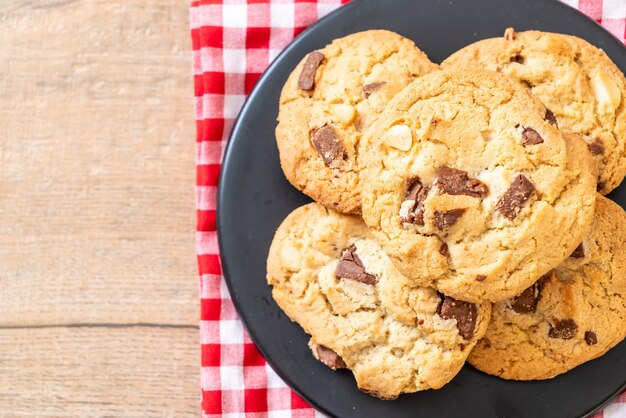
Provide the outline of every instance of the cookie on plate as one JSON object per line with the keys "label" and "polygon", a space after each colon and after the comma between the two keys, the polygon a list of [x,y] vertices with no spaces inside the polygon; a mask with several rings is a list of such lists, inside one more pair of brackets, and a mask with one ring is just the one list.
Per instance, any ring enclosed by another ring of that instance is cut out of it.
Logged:
{"label": "cookie on plate", "polygon": [[574,135],[566,141],[550,118],[541,102],[520,84],[498,73],[485,71],[449,71],[442,70],[419,78],[395,97],[361,141],[361,177],[367,187],[362,190],[362,208],[364,221],[376,231],[376,236],[400,271],[422,285],[433,285],[444,294],[469,302],[499,301],[516,295],[557,265],[573,251],[590,227],[595,199],[596,179],[591,155],[582,140]]}
{"label": "cookie on plate", "polygon": [[605,195],[620,184],[626,174],[626,80],[623,74],[604,52],[582,39],[573,36],[535,31],[516,33],[509,27],[503,37],[483,40],[470,45],[456,52],[442,63],[442,67],[464,69],[479,68],[493,70],[507,75],[531,88],[532,92],[539,97],[550,111],[549,116],[562,129],[570,130],[583,136],[593,154],[598,170],[598,191]]}
{"label": "cookie on plate", "polygon": [[399,91],[417,77],[438,69],[413,42],[395,33],[383,30],[371,30],[350,35],[336,40],[321,50],[311,52],[300,62],[288,79],[281,93],[276,137],[282,167],[286,177],[294,186],[320,203],[339,212],[350,213],[360,213],[359,168],[357,164],[357,148],[361,135],[385,104]]}
{"label": "cookie on plate", "polygon": [[277,231],[271,246],[267,263],[267,280],[273,287],[273,297],[286,314],[310,335],[315,357],[333,369],[346,368],[351,370],[360,389],[382,399],[392,399],[403,393],[441,387],[453,378],[462,367],[471,349],[486,330],[490,313],[490,303],[479,305],[458,301],[440,294],[432,288],[419,287],[398,272],[381,248],[369,235],[368,229],[358,217],[336,214],[315,202],[297,209],[287,217]]}
{"label": "cookie on plate", "polygon": [[470,363],[482,371],[508,379],[524,380],[547,379],[567,371],[587,361],[599,357],[626,337],[626,214],[622,208],[608,199],[598,195],[594,220],[589,234],[571,256],[546,276],[513,299],[494,304],[491,322],[486,335],[476,346],[469,359]]}

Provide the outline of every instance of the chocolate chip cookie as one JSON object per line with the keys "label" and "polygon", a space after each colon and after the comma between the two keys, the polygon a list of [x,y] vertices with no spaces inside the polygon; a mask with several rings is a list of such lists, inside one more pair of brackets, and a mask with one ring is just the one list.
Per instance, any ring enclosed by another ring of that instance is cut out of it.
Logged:
{"label": "chocolate chip cookie", "polygon": [[360,159],[362,182],[368,186],[362,189],[362,212],[366,224],[373,228],[377,238],[400,271],[421,285],[432,285],[445,294],[458,299],[473,302],[502,300],[516,295],[557,265],[573,251],[587,231],[591,222],[595,200],[596,181],[591,154],[582,139],[571,133],[566,140],[551,119],[545,106],[522,85],[498,73],[485,71],[452,71],[442,70],[421,77],[408,86],[392,100],[361,141]]}
{"label": "chocolate chip cookie", "polygon": [[622,208],[598,194],[594,220],[590,232],[569,258],[537,282],[512,299],[494,304],[491,322],[486,335],[476,346],[469,359],[470,363],[482,371],[508,379],[524,380],[547,379],[567,371],[587,361],[599,357],[626,337],[626,214]]}
{"label": "chocolate chip cookie", "polygon": [[623,74],[604,52],[582,39],[573,36],[535,31],[516,33],[509,27],[503,37],[483,40],[470,45],[456,52],[442,63],[442,67],[464,69],[479,68],[493,70],[507,75],[529,87],[542,101],[548,109],[547,117],[561,128],[580,134],[586,141],[594,157],[598,172],[598,191],[605,195],[620,184],[626,174],[626,107],[624,103],[626,92],[626,80]]}
{"label": "chocolate chip cookie", "polygon": [[360,213],[360,199],[359,168],[357,162],[358,143],[361,137],[361,132],[367,128],[385,104],[400,90],[417,77],[438,69],[412,41],[392,32],[381,30],[371,30],[350,35],[336,40],[321,50],[311,52],[300,62],[288,79],[281,93],[276,137],[282,167],[286,177],[294,186],[325,206],[344,213]]}
{"label": "chocolate chip cookie", "polygon": [[459,301],[439,293],[431,288],[417,286],[401,274],[390,261],[380,246],[371,237],[367,228],[359,218],[335,213],[314,202],[297,209],[288,216],[277,231],[270,249],[267,265],[267,278],[277,303],[292,320],[300,324],[311,337],[311,346],[315,357],[332,369],[347,368],[352,372],[360,389],[382,399],[392,399],[403,393],[441,387],[453,378],[462,367],[471,349],[486,330],[490,313],[490,303],[476,304]]}

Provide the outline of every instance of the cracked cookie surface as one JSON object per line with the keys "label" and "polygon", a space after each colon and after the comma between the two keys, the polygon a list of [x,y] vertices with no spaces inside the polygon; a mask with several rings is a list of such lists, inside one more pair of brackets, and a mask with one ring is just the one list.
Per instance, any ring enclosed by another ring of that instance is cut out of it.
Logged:
{"label": "cracked cookie surface", "polygon": [[360,389],[382,399],[392,399],[403,393],[440,388],[454,377],[462,367],[471,349],[486,330],[490,313],[490,303],[477,305],[458,301],[440,294],[431,288],[417,286],[398,271],[358,217],[339,214],[313,202],[297,209],[288,216],[278,229],[271,246],[267,263],[267,276],[275,300],[288,316],[312,336],[310,345],[315,357],[332,369],[347,368],[351,370]]}
{"label": "cracked cookie surface", "polygon": [[360,213],[359,168],[357,164],[357,150],[362,131],[366,129],[384,106],[394,95],[418,76],[434,71],[439,68],[411,41],[395,33],[382,30],[372,30],[354,34],[335,40],[324,48],[307,54],[291,74],[281,92],[276,138],[282,167],[286,177],[294,186],[320,203],[339,212]]}
{"label": "cracked cookie surface", "polygon": [[570,130],[583,136],[594,156],[598,175],[598,191],[606,195],[621,183],[626,173],[626,82],[624,75],[605,53],[582,39],[568,35],[534,31],[516,33],[508,28],[504,37],[481,40],[454,53],[442,63],[442,68],[475,69],[479,68],[497,71],[525,84],[537,95],[551,112],[560,129]]}
{"label": "cracked cookie surface", "polygon": [[485,336],[476,346],[470,356],[469,362],[484,372],[508,379],[525,380],[548,379],[602,355],[626,337],[626,215],[623,208],[598,194],[594,220],[589,234],[571,256],[538,282],[516,297],[493,305],[491,321]]}
{"label": "cracked cookie surface", "polygon": [[570,133],[567,141],[546,114],[546,107],[523,86],[495,72],[481,71],[470,72],[441,70],[417,79],[396,96],[362,139],[360,158],[362,182],[368,185],[362,192],[362,216],[399,270],[421,285],[432,285],[447,295],[472,302],[503,300],[519,293],[559,263],[573,251],[589,228],[594,208],[596,182],[592,160],[583,140]]}

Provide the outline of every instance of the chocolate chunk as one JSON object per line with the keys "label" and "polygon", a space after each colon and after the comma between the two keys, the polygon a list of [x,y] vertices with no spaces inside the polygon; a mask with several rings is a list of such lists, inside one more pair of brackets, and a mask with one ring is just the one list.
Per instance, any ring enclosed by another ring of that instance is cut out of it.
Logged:
{"label": "chocolate chunk", "polygon": [[482,282],[487,279],[487,276],[483,275],[478,275],[474,278],[479,282]]}
{"label": "chocolate chunk", "polygon": [[583,244],[581,243],[573,252],[570,256],[570,257],[575,258],[582,258],[585,256]]}
{"label": "chocolate chunk", "polygon": [[525,60],[523,59],[525,58],[520,55],[515,55],[510,58],[510,62],[515,62],[520,64],[524,64]]}
{"label": "chocolate chunk", "polygon": [[347,366],[341,357],[337,353],[330,349],[324,346],[318,345],[316,350],[317,354],[317,358],[323,363],[330,368],[334,370],[346,368]]}
{"label": "chocolate chunk", "polygon": [[437,229],[442,230],[456,223],[459,218],[466,210],[465,208],[460,208],[447,211],[434,211],[434,222]]}
{"label": "chocolate chunk", "polygon": [[402,221],[423,226],[424,224],[424,202],[430,190],[430,187],[423,185],[418,177],[408,180],[409,187],[404,201],[412,201],[414,202],[406,215],[402,217]]}
{"label": "chocolate chunk", "polygon": [[588,148],[593,155],[597,155],[604,154],[605,150],[605,147],[603,141],[599,138],[595,138],[592,142],[588,144]]}
{"label": "chocolate chunk", "polygon": [[496,205],[496,208],[502,215],[511,220],[515,218],[519,213],[523,205],[530,197],[535,190],[534,185],[524,175],[519,174],[514,180],[509,188],[499,199]]}
{"label": "chocolate chunk", "polygon": [[370,285],[374,285],[376,282],[376,277],[373,275],[366,272],[362,262],[356,253],[356,248],[353,244],[351,247],[345,250],[337,266],[335,273],[337,277],[361,282]]}
{"label": "chocolate chunk", "polygon": [[584,335],[584,338],[587,344],[590,345],[595,345],[597,342],[597,337],[594,331],[586,331]]}
{"label": "chocolate chunk", "polygon": [[382,87],[382,86],[386,84],[386,82],[385,81],[382,81],[378,82],[374,82],[369,84],[363,85],[363,91],[365,95],[366,99],[367,98],[371,95],[370,94]]}
{"label": "chocolate chunk", "polygon": [[470,340],[473,336],[478,313],[476,305],[471,303],[457,300],[448,296],[444,296],[437,309],[437,312],[442,319],[449,319],[453,318],[457,320],[457,327],[461,336],[466,340]]}
{"label": "chocolate chunk", "polygon": [[544,142],[543,138],[537,133],[537,131],[531,128],[524,127],[521,131],[522,141],[523,146],[535,145],[540,144]]}
{"label": "chocolate chunk", "polygon": [[566,340],[573,338],[576,334],[578,327],[574,320],[570,319],[566,319],[562,320],[557,320],[554,326],[551,325],[550,329],[548,334],[550,338],[558,338]]}
{"label": "chocolate chunk", "polygon": [[345,155],[345,149],[340,139],[332,126],[328,125],[325,125],[316,129],[312,132],[311,140],[316,150],[323,160],[326,166],[328,166],[336,159],[340,157],[343,158]]}
{"label": "chocolate chunk", "polygon": [[424,324],[424,320],[423,319],[419,319],[417,323],[419,324],[417,325],[421,325],[420,326]]}
{"label": "chocolate chunk", "polygon": [[539,297],[539,286],[536,282],[521,293],[512,299],[511,304],[514,311],[518,313],[528,313],[535,312],[537,304]]}
{"label": "chocolate chunk", "polygon": [[542,276],[535,284],[536,287],[537,285],[536,298],[536,306],[541,300],[543,295],[542,291],[547,282],[551,280],[553,277],[558,280],[558,278],[555,271],[553,270],[552,270]]}
{"label": "chocolate chunk", "polygon": [[489,190],[486,184],[477,179],[472,179],[468,177],[468,172],[452,168],[445,166],[441,166],[437,172],[437,185],[441,193],[445,193],[453,195],[466,195],[477,198],[485,197],[488,194]]}
{"label": "chocolate chunk", "polygon": [[544,120],[548,121],[550,124],[557,125],[558,128],[558,126],[556,118],[553,112],[550,110],[546,108],[545,117],[544,115]]}
{"label": "chocolate chunk", "polygon": [[446,243],[442,243],[439,249],[440,254],[444,256],[444,257],[448,257],[450,255],[448,246]]}
{"label": "chocolate chunk", "polygon": [[298,87],[302,90],[306,91],[310,91],[314,89],[316,71],[324,58],[324,55],[320,52],[314,51],[309,53],[306,60],[304,64],[298,80]]}

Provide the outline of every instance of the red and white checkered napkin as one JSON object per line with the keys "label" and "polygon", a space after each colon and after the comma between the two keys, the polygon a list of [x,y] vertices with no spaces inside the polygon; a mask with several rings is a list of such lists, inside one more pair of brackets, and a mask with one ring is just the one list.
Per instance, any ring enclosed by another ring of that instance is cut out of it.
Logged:
{"label": "red and white checkered napkin", "polygon": [[[349,0],[236,0],[224,1],[196,0],[191,3],[190,21],[193,44],[193,66],[195,86],[195,114],[197,122],[197,250],[201,282],[202,405],[203,417],[276,417],[322,417],[290,390],[266,363],[246,334],[236,312],[221,274],[216,231],[216,194],[222,153],[234,121],[245,99],[266,67],[293,38],[306,27]],[[571,6],[578,8],[602,24],[623,42],[626,35],[626,0],[564,0]],[[597,416],[626,418],[626,393]]]}

